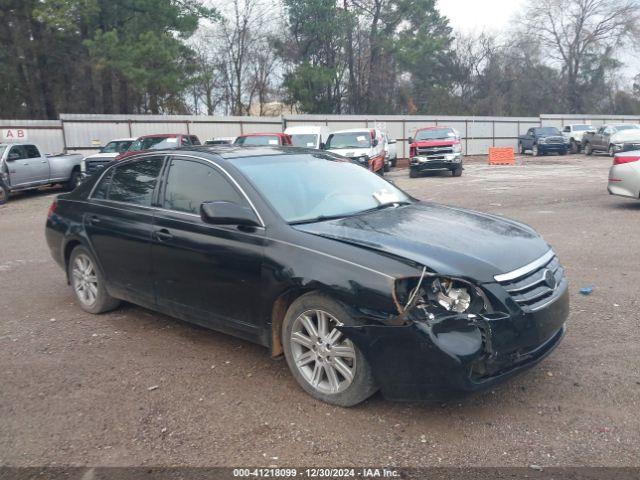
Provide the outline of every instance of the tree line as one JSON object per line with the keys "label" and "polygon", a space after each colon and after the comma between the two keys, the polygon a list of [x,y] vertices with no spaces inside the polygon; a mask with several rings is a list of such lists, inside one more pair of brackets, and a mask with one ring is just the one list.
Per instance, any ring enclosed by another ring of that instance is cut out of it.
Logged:
{"label": "tree line", "polygon": [[420,114],[536,116],[541,113],[640,114],[640,76],[628,82],[624,77],[634,73],[629,63],[636,55],[640,7],[637,0],[531,0],[513,20],[507,30],[498,34],[453,32],[448,19],[440,14],[433,0],[0,0],[0,59],[0,118],[57,118],[59,113],[117,113],[263,115],[291,112],[337,114]]}

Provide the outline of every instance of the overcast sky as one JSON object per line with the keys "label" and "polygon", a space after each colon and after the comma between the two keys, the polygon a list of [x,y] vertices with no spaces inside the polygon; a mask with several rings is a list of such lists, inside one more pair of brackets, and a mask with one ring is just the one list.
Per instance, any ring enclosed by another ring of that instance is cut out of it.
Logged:
{"label": "overcast sky", "polygon": [[453,28],[465,32],[496,31],[505,28],[508,24],[511,17],[519,11],[525,0],[438,0],[438,7],[441,13],[445,15],[449,18]]}

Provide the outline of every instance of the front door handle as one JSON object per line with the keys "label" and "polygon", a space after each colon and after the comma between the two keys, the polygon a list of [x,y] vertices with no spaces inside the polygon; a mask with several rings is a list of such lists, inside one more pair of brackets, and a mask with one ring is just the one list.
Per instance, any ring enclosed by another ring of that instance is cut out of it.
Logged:
{"label": "front door handle", "polygon": [[168,229],[162,229],[154,232],[154,235],[157,240],[161,242],[166,241],[167,241],[173,238],[173,236]]}
{"label": "front door handle", "polygon": [[89,217],[88,221],[91,225],[95,225],[100,223],[101,221],[99,217],[95,215],[93,215]]}

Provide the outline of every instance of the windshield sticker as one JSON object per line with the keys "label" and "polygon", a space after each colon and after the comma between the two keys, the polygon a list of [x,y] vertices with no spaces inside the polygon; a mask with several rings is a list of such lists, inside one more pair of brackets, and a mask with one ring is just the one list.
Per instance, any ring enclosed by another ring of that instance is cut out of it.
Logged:
{"label": "windshield sticker", "polygon": [[382,189],[373,193],[374,198],[380,205],[397,202],[398,199],[396,194],[386,189]]}
{"label": "windshield sticker", "polygon": [[177,138],[167,138],[166,141],[168,143],[177,143]]}
{"label": "windshield sticker", "polygon": [[449,137],[454,137],[456,136],[454,132],[448,132],[447,135]]}
{"label": "windshield sticker", "polygon": [[278,140],[276,139],[269,139],[268,142],[269,145],[278,145]]}
{"label": "windshield sticker", "polygon": [[362,142],[366,141],[366,136],[357,136],[356,138],[358,142]]}
{"label": "windshield sticker", "polygon": [[307,147],[315,147],[315,143],[313,142],[307,142]]}

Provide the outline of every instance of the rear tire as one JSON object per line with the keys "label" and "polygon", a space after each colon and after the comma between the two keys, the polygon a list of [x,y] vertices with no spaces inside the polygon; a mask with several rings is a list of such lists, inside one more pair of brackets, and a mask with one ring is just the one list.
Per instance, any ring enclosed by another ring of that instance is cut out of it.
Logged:
{"label": "rear tire", "polygon": [[525,155],[526,151],[523,144],[521,143],[519,143],[519,152],[521,155]]}
{"label": "rear tire", "polygon": [[9,190],[2,180],[0,180],[0,205],[3,205],[8,202],[9,196]]}
{"label": "rear tire", "polygon": [[574,139],[572,139],[570,145],[570,150],[572,154],[576,154],[579,153],[580,149],[577,143]]}
{"label": "rear tire", "polygon": [[395,168],[397,164],[397,157],[390,160],[391,167]]}
{"label": "rear tire", "polygon": [[74,169],[69,180],[65,185],[65,188],[70,191],[74,190],[76,188],[80,185],[81,181],[82,180],[80,171]]}
{"label": "rear tire", "polygon": [[90,313],[95,314],[103,313],[114,309],[119,306],[120,300],[111,297],[106,290],[104,278],[98,267],[96,262],[93,256],[88,249],[82,246],[76,246],[72,252],[67,266],[69,279],[78,303],[82,309]]}
{"label": "rear tire", "polygon": [[608,151],[609,158],[610,157],[614,157],[615,155],[615,150],[613,145],[610,145]]}
{"label": "rear tire", "polygon": [[325,295],[317,293],[308,293],[295,300],[287,311],[282,328],[282,341],[285,357],[293,376],[301,388],[313,397],[327,403],[344,407],[351,407],[364,401],[378,390],[371,368],[364,356],[356,346],[334,327],[339,325],[358,326],[359,322],[351,317],[345,308],[338,302]]}
{"label": "rear tire", "polygon": [[388,162],[385,162],[384,167],[383,169],[385,173],[390,171],[390,166]]}

